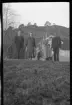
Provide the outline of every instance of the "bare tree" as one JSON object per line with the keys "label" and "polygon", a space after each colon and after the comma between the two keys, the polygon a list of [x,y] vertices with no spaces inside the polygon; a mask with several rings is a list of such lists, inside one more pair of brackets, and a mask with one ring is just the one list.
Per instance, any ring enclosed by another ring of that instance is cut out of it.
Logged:
{"label": "bare tree", "polygon": [[54,22],[53,25],[56,25]]}
{"label": "bare tree", "polygon": [[46,21],[44,25],[45,26],[51,26],[51,23],[48,21]]}
{"label": "bare tree", "polygon": [[30,22],[26,25],[29,26],[31,25],[31,22]]}
{"label": "bare tree", "polygon": [[14,26],[15,22],[16,15],[17,16],[19,16],[15,13],[16,12],[12,10],[11,7],[10,3],[3,3],[3,29],[6,29],[10,26]]}
{"label": "bare tree", "polygon": [[20,29],[24,28],[24,24],[20,24],[18,28]]}
{"label": "bare tree", "polygon": [[37,26],[37,23],[34,23],[34,26]]}

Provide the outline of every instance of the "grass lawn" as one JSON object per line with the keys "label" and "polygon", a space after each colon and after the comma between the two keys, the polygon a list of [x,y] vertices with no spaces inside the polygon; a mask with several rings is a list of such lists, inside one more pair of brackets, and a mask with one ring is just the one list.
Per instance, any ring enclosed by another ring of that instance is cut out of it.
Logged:
{"label": "grass lawn", "polygon": [[4,69],[3,67],[4,75],[4,105],[70,105],[70,66],[69,62],[55,62],[49,61],[37,61],[19,60],[7,60],[9,61],[4,61]]}

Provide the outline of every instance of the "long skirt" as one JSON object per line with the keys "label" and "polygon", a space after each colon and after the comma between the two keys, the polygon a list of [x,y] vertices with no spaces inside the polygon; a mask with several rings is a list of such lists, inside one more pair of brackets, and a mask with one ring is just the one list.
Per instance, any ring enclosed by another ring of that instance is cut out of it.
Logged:
{"label": "long skirt", "polygon": [[30,49],[27,49],[26,54],[26,58],[34,58],[34,48]]}
{"label": "long skirt", "polygon": [[47,59],[48,57],[52,57],[52,49],[51,48],[47,46],[46,49],[46,55]]}

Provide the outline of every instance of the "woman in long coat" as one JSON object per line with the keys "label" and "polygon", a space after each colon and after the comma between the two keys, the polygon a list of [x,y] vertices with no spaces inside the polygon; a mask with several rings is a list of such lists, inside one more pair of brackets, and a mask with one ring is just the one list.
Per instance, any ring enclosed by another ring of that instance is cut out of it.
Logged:
{"label": "woman in long coat", "polygon": [[42,54],[44,59],[46,59],[46,41],[44,39],[42,42]]}
{"label": "woman in long coat", "polygon": [[34,58],[34,49],[36,46],[35,42],[35,38],[32,37],[32,33],[30,33],[30,35],[26,43],[27,49],[27,57],[32,59],[33,56]]}

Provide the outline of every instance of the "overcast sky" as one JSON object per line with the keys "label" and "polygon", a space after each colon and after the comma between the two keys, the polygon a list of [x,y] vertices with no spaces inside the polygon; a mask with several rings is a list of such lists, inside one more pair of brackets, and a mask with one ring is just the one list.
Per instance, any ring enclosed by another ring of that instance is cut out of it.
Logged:
{"label": "overcast sky", "polygon": [[43,3],[45,2],[41,3],[43,2],[36,3],[38,2],[34,3],[28,3],[30,2],[26,3],[25,2],[23,3],[11,3],[11,7],[14,11],[15,10],[16,13],[20,15],[16,20],[17,22],[22,23],[26,25],[27,25],[28,22],[31,22],[32,24],[37,23],[37,25],[41,25],[40,26],[45,24],[46,21],[48,21],[52,23],[56,23],[55,24],[67,27],[69,27],[69,3],[67,2],[47,2]]}

